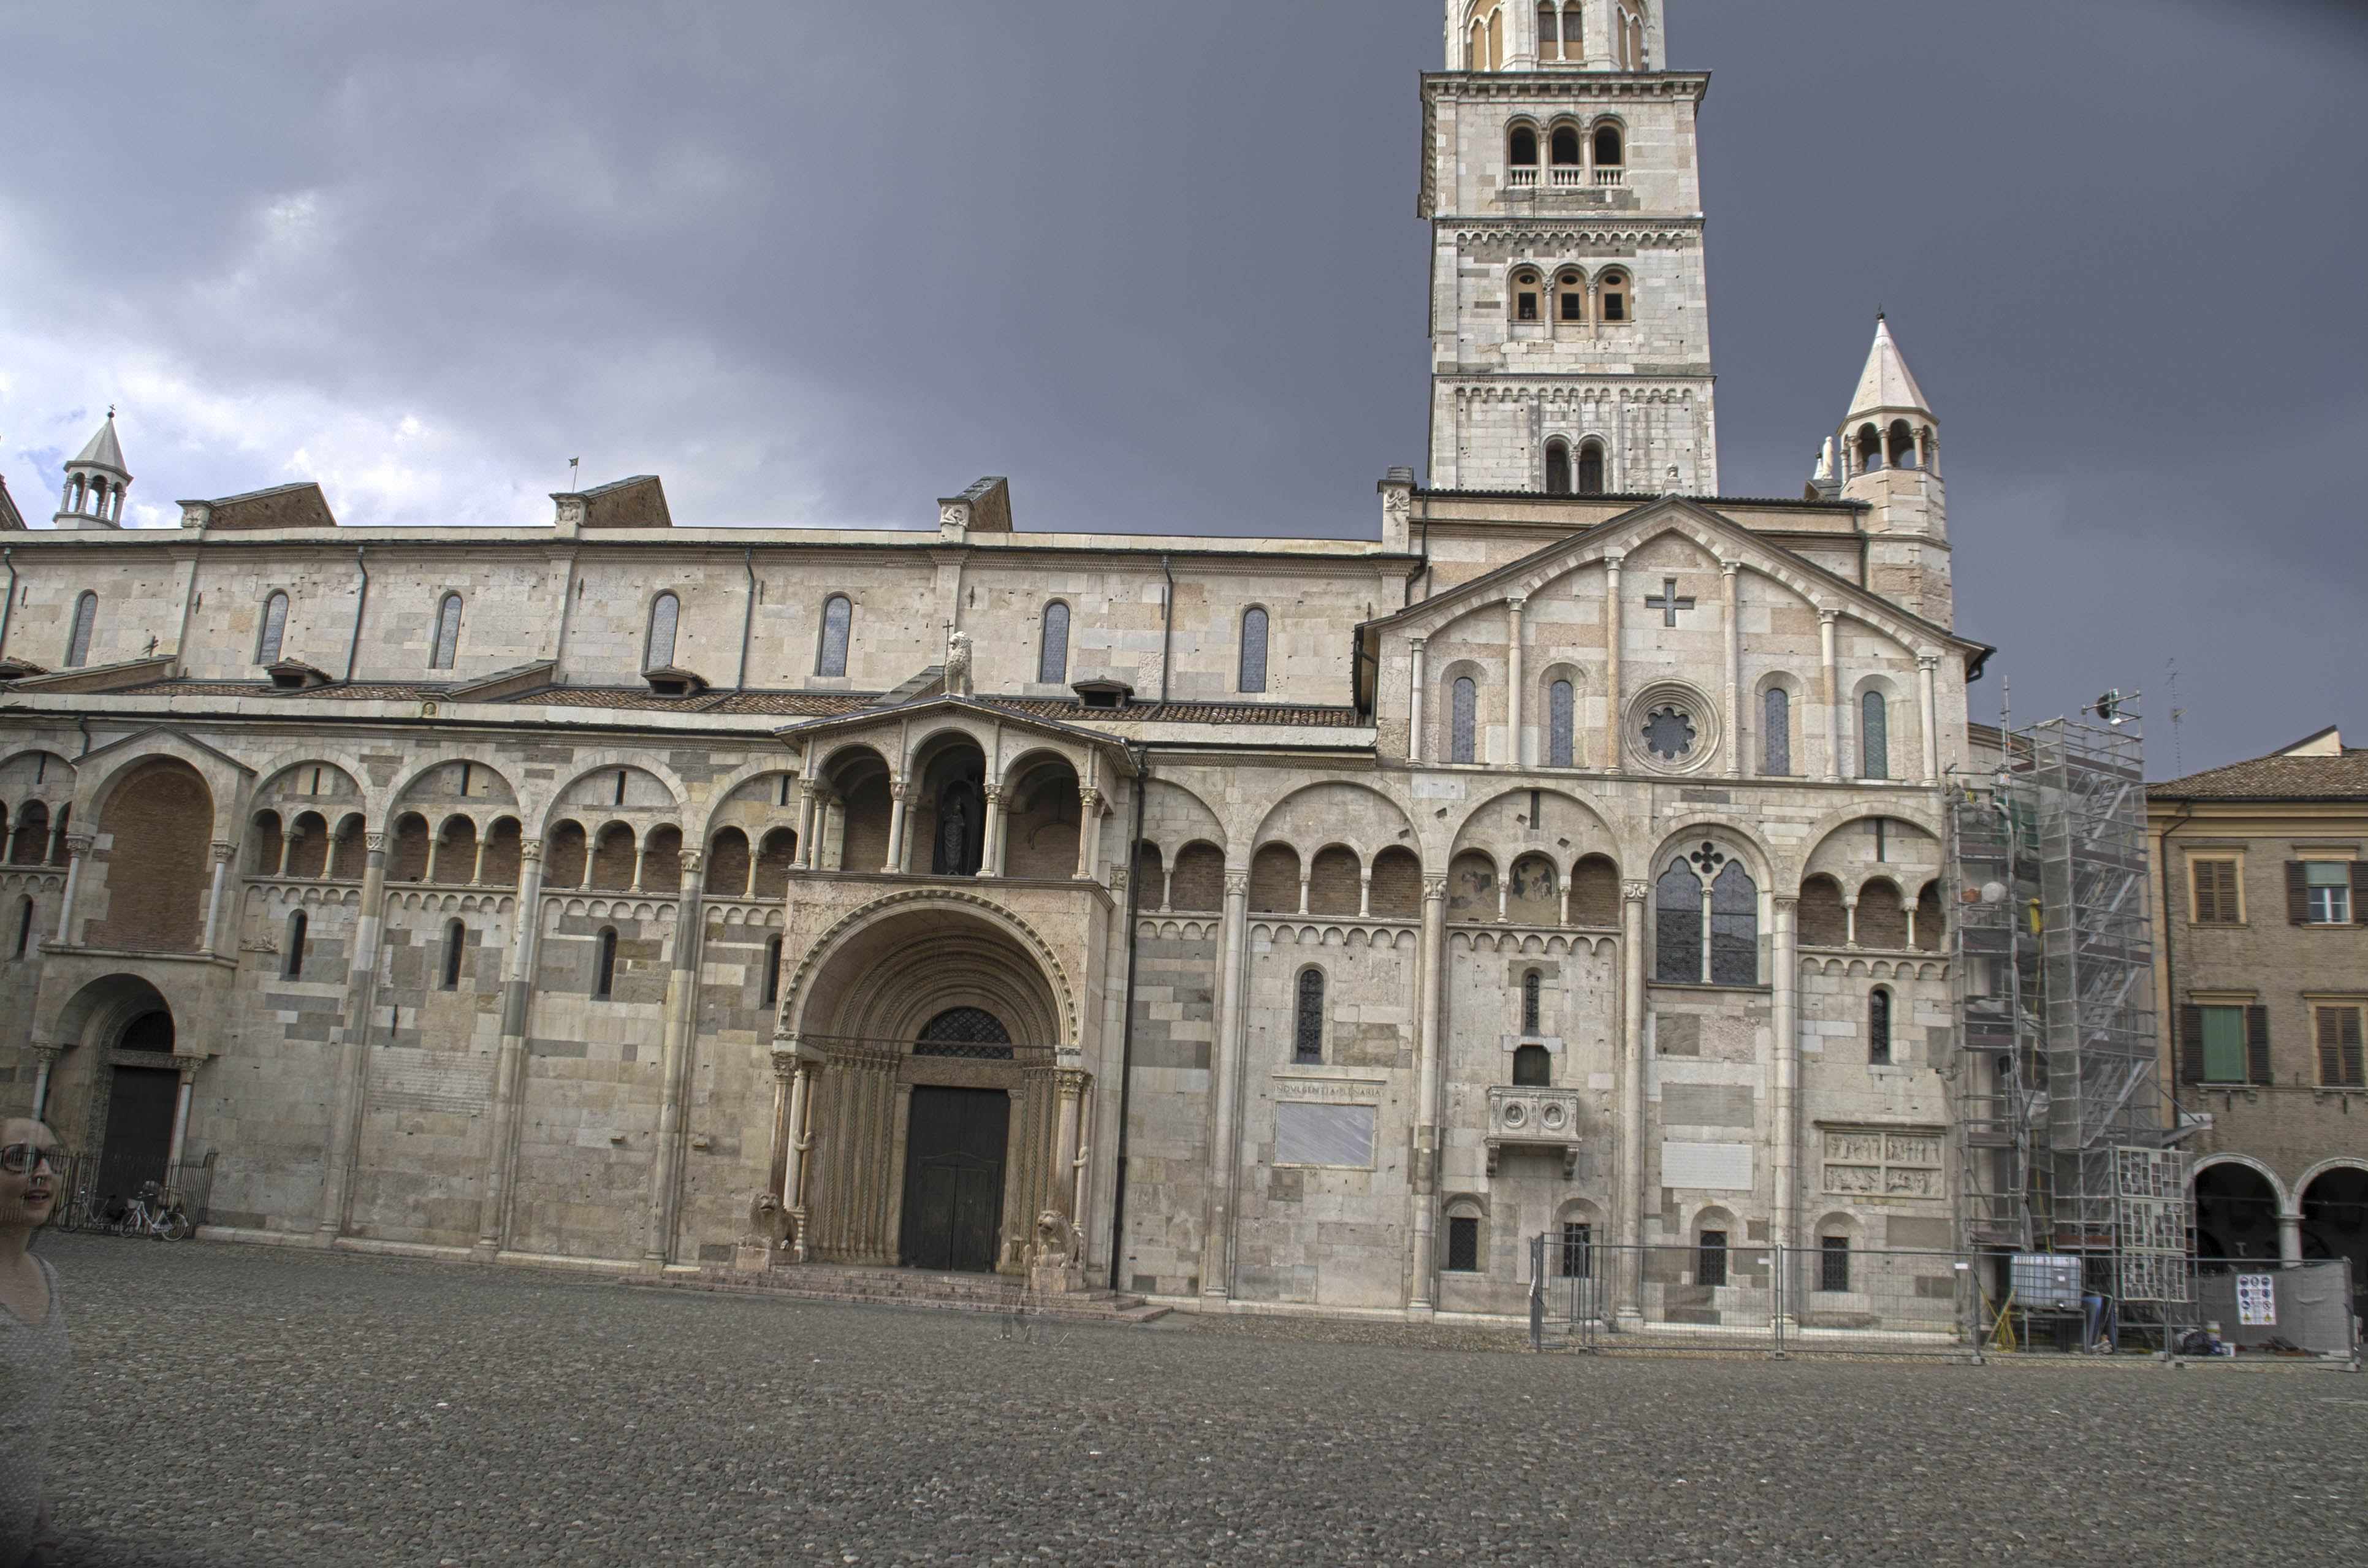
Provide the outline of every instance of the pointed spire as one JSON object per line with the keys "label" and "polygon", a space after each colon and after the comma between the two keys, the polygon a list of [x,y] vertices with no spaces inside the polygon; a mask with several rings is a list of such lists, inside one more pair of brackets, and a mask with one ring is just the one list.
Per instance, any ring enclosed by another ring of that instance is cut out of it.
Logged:
{"label": "pointed spire", "polygon": [[64,466],[70,471],[84,467],[102,468],[127,480],[129,475],[115,428],[115,409],[110,406],[105,422],[78,455]]}
{"label": "pointed spire", "polygon": [[1873,345],[1844,421],[1878,410],[1931,412],[1890,334],[1884,316],[1879,311]]}

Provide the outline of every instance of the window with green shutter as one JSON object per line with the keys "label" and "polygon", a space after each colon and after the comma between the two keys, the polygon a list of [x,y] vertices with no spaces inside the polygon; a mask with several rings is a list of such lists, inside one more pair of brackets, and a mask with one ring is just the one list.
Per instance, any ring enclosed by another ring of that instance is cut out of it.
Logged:
{"label": "window with green shutter", "polygon": [[2207,1006],[2200,1008],[2203,1040],[2203,1080],[2208,1083],[2244,1083],[2248,1081],[2245,1007],[2229,1006]]}

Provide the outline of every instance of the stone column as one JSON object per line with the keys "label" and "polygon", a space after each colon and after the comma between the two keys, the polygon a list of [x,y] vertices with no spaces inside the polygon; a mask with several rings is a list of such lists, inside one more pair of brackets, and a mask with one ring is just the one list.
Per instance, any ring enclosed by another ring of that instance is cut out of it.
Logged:
{"label": "stone column", "polygon": [[642,1265],[647,1272],[663,1270],[671,1250],[679,1176],[678,1162],[685,1071],[690,1034],[696,1024],[697,958],[703,936],[703,905],[700,872],[700,850],[682,851],[685,885],[678,901],[674,947],[662,1034],[661,1104],[653,1150],[648,1240]]}
{"label": "stone column", "polygon": [[1725,630],[1725,669],[1726,720],[1729,752],[1725,771],[1729,778],[1741,778],[1746,743],[1741,703],[1741,643],[1739,619],[1739,561],[1729,559],[1721,562]]}
{"label": "stone column", "polygon": [[1211,1130],[1208,1187],[1200,1284],[1203,1296],[1224,1300],[1230,1295],[1230,1249],[1235,1169],[1237,1160],[1235,1107],[1242,1074],[1241,1017],[1248,873],[1247,869],[1229,869],[1225,871],[1215,1038],[1212,1047]]}
{"label": "stone column", "polygon": [[85,832],[67,835],[68,869],[62,898],[56,942],[59,946],[70,945],[73,920],[81,870],[95,841],[95,836]]}
{"label": "stone column", "polygon": [[2296,1266],[2304,1261],[2302,1236],[2300,1228],[2303,1216],[2299,1211],[2285,1211],[2282,1210],[2277,1215],[2281,1261],[2287,1266]]}
{"label": "stone column", "polygon": [[800,1065],[795,1051],[776,1048],[770,1054],[774,1084],[772,1137],[768,1167],[768,1190],[788,1205],[788,1162],[794,1122],[792,1115],[793,1084]]}
{"label": "stone column", "polygon": [[227,841],[215,840],[209,845],[212,867],[207,915],[199,949],[211,956],[216,950],[217,939],[222,928],[222,908],[228,865],[235,854],[236,846]]}
{"label": "stone column", "polygon": [[1436,1203],[1440,1153],[1440,1045],[1443,1003],[1444,922],[1447,878],[1425,874],[1417,966],[1418,1035],[1416,1122],[1412,1155],[1412,1235],[1410,1316],[1426,1319],[1434,1312]]}
{"label": "stone column", "polygon": [[1078,833],[1078,863],[1074,874],[1075,880],[1095,880],[1102,802],[1101,793],[1096,788],[1080,789],[1080,820]]}
{"label": "stone column", "polygon": [[48,1095],[54,1064],[63,1053],[62,1048],[34,1040],[28,1049],[38,1065],[29,1114],[34,1120],[44,1120]]}
{"label": "stone column", "polygon": [[1055,1180],[1052,1190],[1074,1224],[1081,1221],[1081,1211],[1076,1208],[1076,1193],[1080,1150],[1081,1098],[1090,1076],[1082,1070],[1064,1068],[1054,1070],[1053,1080],[1057,1099]]}
{"label": "stone column", "polygon": [[999,842],[1001,821],[1002,787],[996,783],[983,786],[985,808],[981,838],[981,859],[976,875],[983,878],[999,876]]}
{"label": "stone column", "polygon": [[1371,918],[1371,897],[1372,864],[1369,858],[1360,866],[1360,897],[1359,918]]}
{"label": "stone column", "polygon": [[472,869],[470,881],[472,886],[483,885],[486,854],[490,840],[490,831],[478,835]]}
{"label": "stone column", "polygon": [[332,1246],[344,1226],[350,1172],[356,1157],[367,1067],[367,1044],[374,1002],[377,958],[383,920],[386,835],[365,832],[366,858],[360,902],[348,971],[345,1017],[338,1032],[338,1062],[325,1140],[322,1201],[312,1245]]}
{"label": "stone column", "polygon": [[799,802],[796,833],[797,846],[792,858],[793,868],[812,869],[817,864],[814,854],[817,785],[811,779],[802,778],[799,782]]}
{"label": "stone column", "polygon": [[1799,1139],[1797,1107],[1799,1071],[1798,1028],[1797,893],[1780,893],[1772,895],[1772,1021],[1774,1039],[1774,1078],[1771,1114],[1774,1124],[1772,1184],[1774,1199],[1773,1239],[1778,1247],[1790,1246],[1794,1233]]}
{"label": "stone column", "polygon": [[[1643,880],[1626,880],[1622,884],[1621,1056],[1622,1066],[1618,1204],[1622,1244],[1633,1249],[1643,1243],[1644,1036],[1645,1017],[1644,948],[1645,906],[1650,885]],[[1623,1324],[1641,1321],[1640,1254],[1628,1253],[1618,1284],[1617,1316]]]}
{"label": "stone column", "polygon": [[811,1126],[814,1082],[814,1066],[801,1058],[796,1063],[790,1087],[787,1122],[788,1133],[784,1159],[783,1203],[796,1225],[791,1250],[793,1261],[803,1263],[808,1257],[807,1153],[813,1142]]}
{"label": "stone column", "polygon": [[537,840],[520,845],[520,882],[502,990],[502,1025],[494,1081],[489,1139],[481,1189],[478,1237],[472,1250],[480,1260],[491,1261],[501,1248],[507,1231],[507,1208],[515,1169],[518,1115],[523,1094],[524,1065],[539,944],[543,846]]}
{"label": "stone column", "polygon": [[302,832],[291,824],[288,832],[283,833],[281,848],[278,862],[271,873],[277,878],[285,879],[289,873],[289,868],[292,861],[292,852],[297,841],[302,835]]}
{"label": "stone column", "polygon": [[907,809],[908,780],[898,778],[891,781],[892,803],[885,869],[893,872],[905,871],[905,836]]}
{"label": "stone column", "polygon": [[[1077,1119],[1079,1133],[1071,1159],[1073,1173],[1072,1218],[1081,1228],[1087,1223],[1093,1113],[1095,1108],[1094,1088],[1090,1074],[1079,1074],[1085,1081],[1078,1098]],[[1087,1262],[1086,1248],[1081,1246],[1079,1259],[1081,1265]]]}
{"label": "stone column", "polygon": [[1604,690],[1606,706],[1603,762],[1605,771],[1623,771],[1623,740],[1622,655],[1622,610],[1621,590],[1622,551],[1610,551],[1604,554],[1607,580],[1603,613],[1605,631]]}
{"label": "stone column", "polygon": [[1507,744],[1504,759],[1518,768],[1526,762],[1521,741],[1524,671],[1523,646],[1525,596],[1516,595],[1507,600],[1508,619],[1507,714]]}
{"label": "stone column", "polygon": [[207,1058],[203,1056],[176,1056],[176,1062],[178,1072],[178,1084],[174,1120],[170,1138],[166,1165],[168,1184],[172,1179],[171,1173],[184,1163],[194,1074]]}
{"label": "stone column", "polygon": [[1854,949],[1858,946],[1855,928],[1855,914],[1859,896],[1854,891],[1845,892],[1842,896],[1846,915],[1846,948]]}
{"label": "stone column", "polygon": [[1937,783],[1941,776],[1938,753],[1935,678],[1938,659],[1936,655],[1919,654],[1918,658],[1918,698],[1923,781],[1929,784]]}
{"label": "stone column", "polygon": [[1837,609],[1819,609],[1822,693],[1827,721],[1827,776],[1829,781],[1839,781],[1843,776],[1844,761],[1842,744],[1841,699],[1837,665]]}
{"label": "stone column", "polygon": [[1410,728],[1407,748],[1408,761],[1418,764],[1424,760],[1424,699],[1427,681],[1427,638],[1419,636],[1408,637],[1409,655],[1409,708]]}

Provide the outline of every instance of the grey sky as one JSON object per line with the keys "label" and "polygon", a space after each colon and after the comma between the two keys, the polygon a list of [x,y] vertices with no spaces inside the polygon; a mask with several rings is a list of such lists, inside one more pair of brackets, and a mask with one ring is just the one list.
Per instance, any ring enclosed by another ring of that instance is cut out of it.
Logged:
{"label": "grey sky", "polygon": [[[57,466],[118,402],[138,522],[170,522],[172,500],[318,477],[347,522],[541,522],[575,455],[588,482],[660,472],[678,522],[921,527],[970,478],[1008,472],[1025,529],[1367,533],[1383,468],[1424,460],[1426,231],[1414,217],[1419,73],[1440,63],[1435,0],[782,4],[63,5],[0,6],[10,154],[0,167],[0,470],[28,515],[54,506]],[[1673,62],[1714,74],[1702,131],[1723,477],[1729,494],[1794,494],[1844,404],[1880,302],[1943,424],[1961,631],[2001,646],[1974,700],[1990,717],[2006,676],[2019,720],[2065,710],[2108,685],[2146,687],[2153,772],[2173,770],[2164,664],[2178,658],[2189,769],[2252,755],[2334,721],[2368,741],[2358,655],[2368,294],[2358,282],[2368,220],[2368,25],[2354,7],[2189,0],[1997,0],[1981,6],[1680,0],[1670,17]]]}

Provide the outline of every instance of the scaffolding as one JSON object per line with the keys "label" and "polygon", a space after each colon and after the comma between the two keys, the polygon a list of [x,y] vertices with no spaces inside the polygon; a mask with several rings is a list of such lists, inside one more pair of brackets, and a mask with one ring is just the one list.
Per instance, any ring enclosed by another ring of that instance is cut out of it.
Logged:
{"label": "scaffolding", "polygon": [[2061,719],[2001,733],[2001,758],[1988,776],[1953,778],[1950,795],[1954,999],[1964,1038],[1952,1072],[1962,1243],[1969,1250],[2080,1255],[2087,1289],[2122,1302],[2124,1322],[2172,1322],[2185,1295],[2186,1186],[2183,1157],[2167,1146],[2153,993],[2143,743],[2134,710],[2109,700],[2104,726]]}

